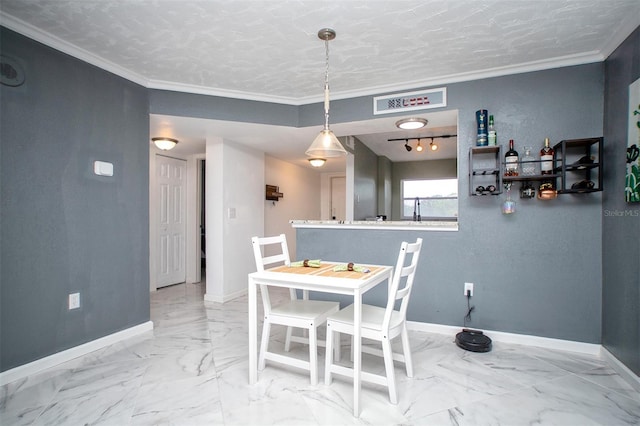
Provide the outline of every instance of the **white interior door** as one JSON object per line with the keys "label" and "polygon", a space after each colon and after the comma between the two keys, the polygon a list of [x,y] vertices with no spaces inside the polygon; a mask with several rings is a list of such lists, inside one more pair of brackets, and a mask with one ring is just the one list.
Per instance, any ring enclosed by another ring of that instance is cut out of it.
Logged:
{"label": "white interior door", "polygon": [[158,198],[159,203],[158,226],[158,267],[156,281],[156,287],[158,288],[178,283],[184,282],[186,278],[185,265],[186,217],[186,161],[157,155],[156,161]]}
{"label": "white interior door", "polygon": [[346,177],[331,177],[330,180],[331,202],[331,216],[333,220],[346,220]]}

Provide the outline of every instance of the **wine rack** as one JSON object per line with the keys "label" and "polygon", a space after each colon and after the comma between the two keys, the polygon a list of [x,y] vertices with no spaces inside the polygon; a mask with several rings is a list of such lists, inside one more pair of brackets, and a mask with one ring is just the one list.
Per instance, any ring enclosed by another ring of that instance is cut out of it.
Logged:
{"label": "wine rack", "polygon": [[[532,175],[504,176],[505,164],[501,146],[474,146],[469,148],[469,194],[473,196],[480,195],[497,195],[503,192],[504,186],[516,182],[539,182],[552,181],[559,194],[579,194],[603,191],[603,137],[563,140],[554,145],[553,174],[538,174]],[[541,164],[541,159],[528,161],[518,161],[518,167],[520,170],[523,163],[536,163]],[[485,189],[491,185],[496,189],[492,192]],[[486,191],[477,191],[482,187]]]}
{"label": "wine rack", "polygon": [[553,171],[560,176],[559,183],[557,187],[558,194],[570,194],[598,192],[603,190],[603,173],[602,169],[603,149],[603,137],[592,138],[565,140],[559,142],[554,147]]}
{"label": "wine rack", "polygon": [[[502,146],[484,146],[482,147],[471,147],[469,151],[469,194],[473,196],[480,195],[498,195],[502,193],[503,187]],[[493,191],[487,190],[491,186],[495,187]],[[480,187],[484,188],[484,191],[478,191]]]}

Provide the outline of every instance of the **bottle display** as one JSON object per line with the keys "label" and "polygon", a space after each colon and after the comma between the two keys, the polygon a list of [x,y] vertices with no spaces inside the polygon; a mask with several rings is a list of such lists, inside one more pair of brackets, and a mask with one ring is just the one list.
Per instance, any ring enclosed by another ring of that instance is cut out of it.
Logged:
{"label": "bottle display", "polygon": [[497,144],[497,133],[495,129],[494,123],[494,119],[493,115],[489,115],[488,136],[488,145],[491,146],[496,146]]}
{"label": "bottle display", "polygon": [[476,146],[487,146],[488,141],[487,128],[487,110],[482,109],[477,111],[476,110],[477,132],[477,137]]}
{"label": "bottle display", "polygon": [[553,174],[553,163],[554,149],[550,147],[549,138],[545,138],[544,147],[540,150],[541,168],[541,174],[545,175],[549,174]]}
{"label": "bottle display", "polygon": [[514,148],[514,141],[512,138],[509,142],[509,149],[505,155],[505,176],[519,176],[518,168],[519,154]]}
{"label": "bottle display", "polygon": [[536,160],[532,154],[532,147],[524,147],[524,155],[521,161],[521,167],[522,175],[528,176],[532,176],[536,174]]}

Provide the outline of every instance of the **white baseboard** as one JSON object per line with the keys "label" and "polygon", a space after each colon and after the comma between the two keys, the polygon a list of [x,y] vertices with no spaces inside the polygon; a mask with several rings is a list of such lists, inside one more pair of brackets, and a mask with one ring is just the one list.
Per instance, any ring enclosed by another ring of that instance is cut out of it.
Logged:
{"label": "white baseboard", "polygon": [[619,375],[624,379],[638,392],[640,392],[640,377],[637,375],[625,365],[621,362],[612,354],[604,347],[602,347],[601,352],[602,357],[606,360],[616,372]]}
{"label": "white baseboard", "polygon": [[243,289],[233,293],[220,296],[216,295],[213,295],[209,293],[205,293],[204,298],[205,301],[213,302],[218,303],[224,303],[237,298],[243,296],[247,294],[247,289]]}
{"label": "white baseboard", "polygon": [[54,354],[0,373],[0,386],[4,385],[63,363],[121,341],[153,330],[153,322],[149,321],[138,325],[97,339]]}
{"label": "white baseboard", "polygon": [[[543,337],[487,330],[482,330],[484,334],[491,338],[495,342],[499,342],[541,347],[551,349],[574,352],[598,356],[601,354],[601,345]],[[461,327],[408,321],[407,323],[408,329],[413,330],[454,336],[461,331]]]}

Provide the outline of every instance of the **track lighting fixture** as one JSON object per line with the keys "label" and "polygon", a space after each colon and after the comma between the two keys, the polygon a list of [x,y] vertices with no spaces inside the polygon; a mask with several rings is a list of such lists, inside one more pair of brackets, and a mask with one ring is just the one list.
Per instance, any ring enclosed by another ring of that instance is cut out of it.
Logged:
{"label": "track lighting fixture", "polygon": [[429,147],[431,151],[437,151],[439,147],[437,143],[433,140],[438,139],[445,139],[450,138],[457,137],[457,134],[450,134],[452,135],[428,136],[424,136],[412,138],[404,138],[388,139],[389,142],[398,141],[404,141],[404,146],[407,151],[408,152],[412,151],[412,147],[409,145],[409,141],[413,140],[417,140],[416,151],[421,153],[424,149],[421,143],[421,139],[431,139],[431,142],[429,143]]}

